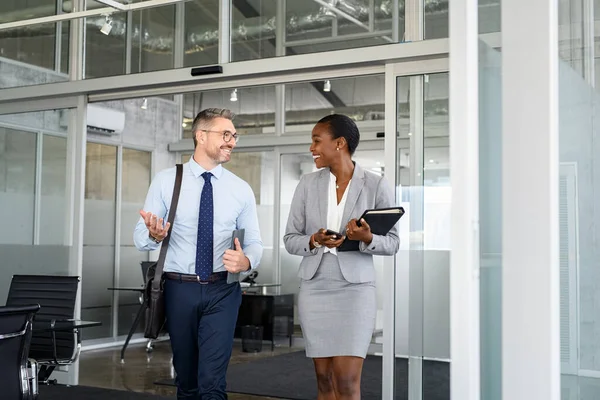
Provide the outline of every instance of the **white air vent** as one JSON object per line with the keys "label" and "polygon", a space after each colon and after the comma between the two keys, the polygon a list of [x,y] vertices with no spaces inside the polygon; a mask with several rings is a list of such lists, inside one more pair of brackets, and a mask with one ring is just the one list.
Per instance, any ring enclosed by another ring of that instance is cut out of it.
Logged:
{"label": "white air vent", "polygon": [[111,109],[94,104],[89,104],[87,108],[87,124],[88,132],[107,135],[117,135],[123,132],[125,121],[125,114],[123,111]]}

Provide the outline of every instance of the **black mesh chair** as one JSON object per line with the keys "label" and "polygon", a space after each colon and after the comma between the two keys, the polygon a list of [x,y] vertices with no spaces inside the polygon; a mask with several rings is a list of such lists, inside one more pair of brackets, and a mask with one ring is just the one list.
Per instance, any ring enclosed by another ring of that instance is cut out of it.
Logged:
{"label": "black mesh chair", "polygon": [[40,310],[35,317],[30,349],[29,358],[34,359],[40,366],[38,373],[38,382],[49,383],[49,378],[54,369],[58,366],[72,364],[78,357],[81,345],[81,338],[78,329],[66,330],[59,331],[50,329],[36,330],[36,325],[53,325],[56,321],[73,319],[75,315],[75,303],[80,280],[78,276],[24,275],[13,275],[6,303],[7,306],[17,306],[31,304],[40,304]]}
{"label": "black mesh chair", "polygon": [[8,399],[29,400],[34,399],[37,395],[37,380],[36,375],[37,369],[35,363],[29,364],[28,356],[32,332],[32,322],[35,314],[41,308],[38,304],[19,306],[0,306],[0,381],[2,385],[0,397]]}

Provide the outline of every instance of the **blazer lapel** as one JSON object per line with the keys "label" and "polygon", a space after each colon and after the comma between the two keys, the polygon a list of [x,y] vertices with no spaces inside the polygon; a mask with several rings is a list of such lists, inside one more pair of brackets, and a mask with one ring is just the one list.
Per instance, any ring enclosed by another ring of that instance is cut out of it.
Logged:
{"label": "blazer lapel", "polygon": [[350,218],[355,207],[356,203],[364,185],[365,178],[365,174],[363,169],[357,164],[355,164],[355,167],[350,185],[348,189],[348,193],[341,222],[340,228],[338,232],[345,233],[345,230],[347,223],[351,218]]}
{"label": "blazer lapel", "polygon": [[318,179],[318,199],[320,214],[320,225],[318,226],[326,227],[327,225],[328,201],[329,197],[329,176],[330,172],[328,168],[322,170]]}

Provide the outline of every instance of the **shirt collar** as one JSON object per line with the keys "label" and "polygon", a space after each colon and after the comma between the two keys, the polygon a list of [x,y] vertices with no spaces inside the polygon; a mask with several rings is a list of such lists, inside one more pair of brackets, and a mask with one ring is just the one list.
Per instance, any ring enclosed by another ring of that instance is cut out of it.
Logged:
{"label": "shirt collar", "polygon": [[[196,178],[200,177],[203,173],[207,171],[207,170],[202,167],[194,160],[193,155],[190,158],[189,165],[192,172]],[[216,167],[209,171],[210,172],[212,173],[215,178],[219,179],[222,174],[223,170],[223,168],[221,164],[220,164],[216,166]]]}

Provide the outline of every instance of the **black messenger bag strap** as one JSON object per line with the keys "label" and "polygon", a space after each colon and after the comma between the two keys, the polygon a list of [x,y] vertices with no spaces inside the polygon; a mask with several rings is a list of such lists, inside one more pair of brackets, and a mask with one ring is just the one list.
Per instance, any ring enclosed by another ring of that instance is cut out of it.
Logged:
{"label": "black messenger bag strap", "polygon": [[171,236],[171,231],[173,228],[173,223],[179,199],[183,173],[183,164],[176,164],[176,177],[173,192],[170,208],[168,216],[168,221],[170,224],[169,230],[167,235],[163,241],[156,267],[154,278],[152,282],[152,290],[158,290],[161,284],[161,279],[169,243]]}

